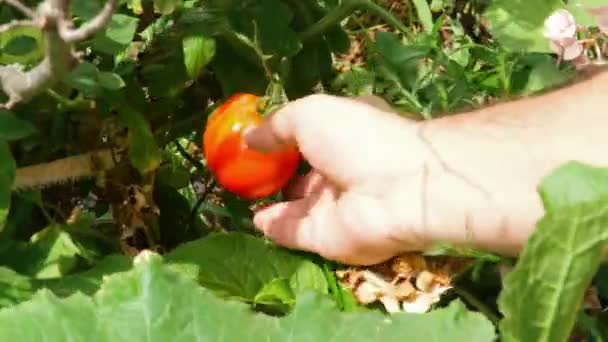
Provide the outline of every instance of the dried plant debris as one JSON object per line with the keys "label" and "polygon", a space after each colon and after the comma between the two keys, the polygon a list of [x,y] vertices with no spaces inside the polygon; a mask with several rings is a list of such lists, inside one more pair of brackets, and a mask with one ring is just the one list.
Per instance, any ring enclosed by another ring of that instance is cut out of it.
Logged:
{"label": "dried plant debris", "polygon": [[336,271],[338,278],[343,286],[351,290],[359,303],[366,305],[381,303],[389,313],[397,312],[420,313],[428,312],[433,305],[437,303],[445,292],[452,288],[452,278],[461,272],[469,262],[459,258],[426,257],[414,253],[404,254],[392,259],[385,263],[369,267],[352,267]]}

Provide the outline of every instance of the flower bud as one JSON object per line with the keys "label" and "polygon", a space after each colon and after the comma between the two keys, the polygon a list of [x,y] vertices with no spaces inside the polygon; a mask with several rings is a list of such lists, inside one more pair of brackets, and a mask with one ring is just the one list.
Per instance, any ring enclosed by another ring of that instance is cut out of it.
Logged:
{"label": "flower bud", "polygon": [[550,42],[550,46],[553,51],[561,56],[562,59],[568,61],[574,60],[582,54],[584,50],[582,44],[577,39],[576,34],[577,28],[575,20],[571,13],[564,9],[559,9],[545,20],[544,31],[544,35]]}
{"label": "flower bud", "polygon": [[574,17],[566,9],[557,10],[545,20],[544,29],[544,36],[554,43],[564,48],[572,44],[576,41],[576,25]]}

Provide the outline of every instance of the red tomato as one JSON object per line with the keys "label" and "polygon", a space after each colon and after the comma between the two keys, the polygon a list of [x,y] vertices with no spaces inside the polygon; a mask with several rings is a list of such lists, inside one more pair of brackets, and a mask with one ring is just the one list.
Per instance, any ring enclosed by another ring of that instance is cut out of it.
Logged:
{"label": "red tomato", "polygon": [[259,97],[251,94],[238,93],[232,96],[209,117],[203,138],[203,148],[208,167],[225,189],[247,199],[260,199],[271,195],[282,189],[295,173],[300,159],[300,154],[296,147],[290,147],[283,151],[268,153],[262,153],[248,148],[242,138],[242,133],[246,128],[259,125],[264,120],[257,110]]}

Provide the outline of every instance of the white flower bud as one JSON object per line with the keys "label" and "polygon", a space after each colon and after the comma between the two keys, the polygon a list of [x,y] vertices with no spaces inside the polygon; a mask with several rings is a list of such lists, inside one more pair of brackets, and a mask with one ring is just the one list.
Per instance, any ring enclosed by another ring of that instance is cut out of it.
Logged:
{"label": "white flower bud", "polygon": [[576,40],[576,31],[577,29],[574,17],[566,9],[559,9],[546,19],[544,25],[544,36],[552,42],[564,48],[573,44]]}

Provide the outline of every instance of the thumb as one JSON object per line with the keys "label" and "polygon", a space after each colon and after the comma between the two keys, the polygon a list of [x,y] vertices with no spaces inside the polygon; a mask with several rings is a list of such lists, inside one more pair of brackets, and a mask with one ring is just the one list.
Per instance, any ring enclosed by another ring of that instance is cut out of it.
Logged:
{"label": "thumb", "polygon": [[260,125],[246,129],[243,134],[244,142],[250,147],[261,152],[275,152],[283,150],[289,146],[296,145],[294,126],[292,122],[290,111],[282,109],[279,112],[270,114]]}

